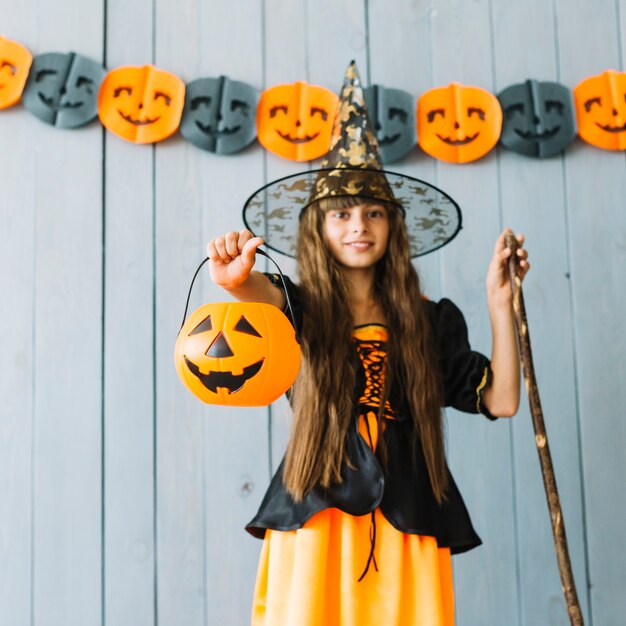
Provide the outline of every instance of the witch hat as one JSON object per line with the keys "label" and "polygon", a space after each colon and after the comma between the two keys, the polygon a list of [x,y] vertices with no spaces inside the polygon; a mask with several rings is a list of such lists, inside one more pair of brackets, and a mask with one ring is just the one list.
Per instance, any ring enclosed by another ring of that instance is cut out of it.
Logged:
{"label": "witch hat", "polygon": [[453,239],[461,228],[461,212],[457,204],[445,192],[426,182],[407,175],[383,170],[379,146],[371,123],[368,117],[363,90],[355,62],[351,61],[347,69],[334,122],[330,148],[319,169],[294,174],[274,181],[260,188],[246,201],[243,211],[244,224],[256,235],[263,237],[268,247],[289,256],[295,256],[299,218],[307,207],[323,198],[357,196],[365,201],[380,202],[396,205],[405,217],[412,257],[421,256],[441,247]]}

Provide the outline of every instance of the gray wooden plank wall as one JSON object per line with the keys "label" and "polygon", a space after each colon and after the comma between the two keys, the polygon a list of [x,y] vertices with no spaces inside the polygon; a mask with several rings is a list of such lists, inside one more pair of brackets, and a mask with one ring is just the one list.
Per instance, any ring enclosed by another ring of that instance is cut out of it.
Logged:
{"label": "gray wooden plank wall", "polygon": [[[172,365],[172,350],[189,281],[210,236],[241,225],[240,208],[247,195],[263,182],[303,169],[254,147],[230,158],[205,153],[176,137],[156,146],[134,146],[104,132],[97,122],[74,132],[48,127],[19,107],[0,112],[0,350],[0,623],[4,626],[236,626],[247,624],[260,544],[241,529],[258,505],[288,437],[288,411],[282,400],[269,409],[206,408],[180,386]],[[526,234],[534,268],[524,286],[536,364],[579,593],[587,625],[618,626],[626,613],[625,570],[625,380],[626,160],[624,154],[604,152],[577,140],[565,156],[537,162],[499,149],[474,164],[455,166],[434,161],[417,150],[392,168],[437,182],[458,199],[464,210],[464,229],[454,244],[418,263],[429,297],[451,296],[465,312],[474,346],[490,353],[489,326],[484,296],[484,275],[496,236],[504,225]],[[583,78],[609,68],[625,70],[626,0],[478,1],[440,0],[292,0],[130,1],[0,2],[4,35],[21,41],[35,53],[74,50],[112,66],[154,63],[185,79],[223,74],[259,87],[304,79],[338,91],[347,62],[355,57],[365,81],[405,89],[414,95],[453,80],[494,91],[527,78],[559,81],[572,88]],[[528,409],[525,401],[516,419],[495,423],[449,410],[447,420],[450,462],[485,546],[454,559],[459,626],[526,626],[567,624]],[[196,288],[193,303],[223,298],[205,277]]]}

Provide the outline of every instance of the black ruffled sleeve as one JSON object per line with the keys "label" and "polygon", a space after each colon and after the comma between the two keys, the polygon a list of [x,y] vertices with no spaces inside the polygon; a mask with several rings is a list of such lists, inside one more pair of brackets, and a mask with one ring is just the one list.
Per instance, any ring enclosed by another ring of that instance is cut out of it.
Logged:
{"label": "black ruffled sleeve", "polygon": [[[302,309],[302,304],[297,285],[287,276],[285,276],[285,283],[293,311],[293,318],[292,316],[287,303],[282,311],[290,320],[298,332],[302,325],[303,314]],[[283,291],[284,291],[284,287],[280,275],[276,273],[263,273],[272,283]]]}
{"label": "black ruffled sleeve", "polygon": [[437,303],[429,303],[430,307],[439,355],[444,389],[444,404],[468,413],[481,413],[490,419],[496,419],[485,406],[482,400],[482,394],[491,381],[492,374],[489,359],[481,353],[472,351],[469,343],[467,326],[463,315],[459,308],[449,299],[444,298]]}

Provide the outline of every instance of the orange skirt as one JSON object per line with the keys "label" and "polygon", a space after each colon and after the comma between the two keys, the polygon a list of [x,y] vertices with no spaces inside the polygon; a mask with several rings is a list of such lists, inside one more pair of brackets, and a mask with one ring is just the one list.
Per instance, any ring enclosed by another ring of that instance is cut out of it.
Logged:
{"label": "orange skirt", "polygon": [[377,571],[372,560],[364,577],[358,581],[366,568],[371,549],[372,515],[352,516],[337,509],[326,509],[313,516],[299,529],[287,532],[267,530],[262,547],[253,601],[252,626],[454,626],[454,599],[450,548],[439,548],[434,537],[401,533],[389,523],[378,508],[375,512],[376,536],[374,555]]}

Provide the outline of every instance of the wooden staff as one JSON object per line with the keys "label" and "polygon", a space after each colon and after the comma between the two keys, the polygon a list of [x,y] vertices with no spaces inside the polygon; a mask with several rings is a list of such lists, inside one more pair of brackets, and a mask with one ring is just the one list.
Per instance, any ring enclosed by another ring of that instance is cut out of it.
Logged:
{"label": "wooden staff", "polygon": [[583,618],[577,595],[568,548],[563,517],[548,442],[533,364],[530,340],[521,282],[518,275],[519,259],[517,253],[518,241],[510,230],[506,237],[506,246],[510,248],[512,253],[508,265],[513,295],[513,304],[518,341],[520,346],[522,367],[535,434],[536,447],[538,452],[551,521],[558,565],[571,626],[584,626]]}

